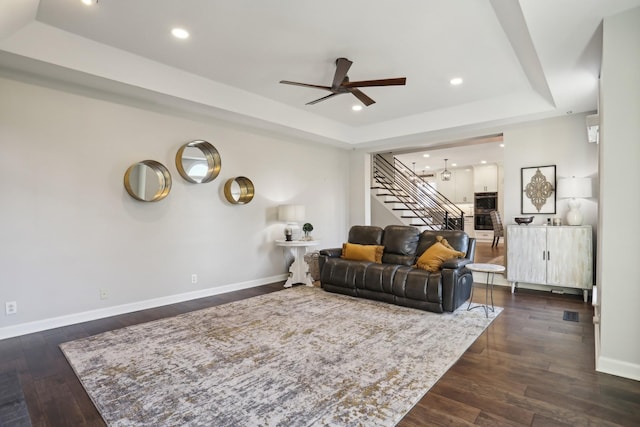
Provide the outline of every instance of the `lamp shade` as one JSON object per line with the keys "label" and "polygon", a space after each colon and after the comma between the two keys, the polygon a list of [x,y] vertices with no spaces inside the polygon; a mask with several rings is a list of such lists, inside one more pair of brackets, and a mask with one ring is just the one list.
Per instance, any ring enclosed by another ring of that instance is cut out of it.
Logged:
{"label": "lamp shade", "polygon": [[278,207],[278,217],[280,221],[289,222],[300,222],[304,220],[305,216],[305,207],[301,205],[282,205]]}
{"label": "lamp shade", "polygon": [[569,178],[562,178],[558,180],[557,189],[557,198],[588,198],[592,197],[592,182],[591,178],[581,178],[571,177]]}

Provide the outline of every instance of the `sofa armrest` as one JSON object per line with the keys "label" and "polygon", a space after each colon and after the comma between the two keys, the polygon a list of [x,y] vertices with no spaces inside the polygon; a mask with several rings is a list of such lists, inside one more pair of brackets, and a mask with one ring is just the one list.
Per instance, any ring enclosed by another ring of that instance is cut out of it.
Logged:
{"label": "sofa armrest", "polygon": [[441,267],[443,269],[457,269],[462,267],[472,262],[470,259],[466,258],[453,258],[448,260],[444,261]]}
{"label": "sofa armrest", "polygon": [[342,254],[342,248],[331,248],[327,249],[324,249],[319,251],[320,255],[322,256],[326,256],[331,258],[340,257]]}
{"label": "sofa armrest", "polygon": [[342,248],[330,248],[328,249],[323,249],[319,251],[318,264],[320,275],[325,263],[328,258],[339,258],[342,254]]}
{"label": "sofa armrest", "polygon": [[448,260],[443,263],[441,272],[442,276],[443,307],[444,311],[453,311],[469,299],[473,282],[473,275],[471,270],[463,267],[473,261],[467,258],[459,258],[457,259]]}

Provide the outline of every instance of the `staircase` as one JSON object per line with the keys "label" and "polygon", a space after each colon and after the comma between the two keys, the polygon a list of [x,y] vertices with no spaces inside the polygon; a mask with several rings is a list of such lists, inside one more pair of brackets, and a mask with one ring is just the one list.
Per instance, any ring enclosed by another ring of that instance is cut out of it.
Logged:
{"label": "staircase", "polygon": [[437,191],[400,161],[394,158],[392,163],[379,154],[375,154],[372,160],[372,179],[371,192],[397,217],[405,224],[414,226],[422,230],[439,230],[443,229],[458,230],[464,230],[464,214],[461,209],[443,195]]}

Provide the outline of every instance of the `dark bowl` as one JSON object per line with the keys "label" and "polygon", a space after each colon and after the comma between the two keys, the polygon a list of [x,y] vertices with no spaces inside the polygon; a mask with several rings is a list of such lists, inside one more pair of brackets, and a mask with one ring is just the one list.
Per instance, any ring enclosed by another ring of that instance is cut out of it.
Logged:
{"label": "dark bowl", "polygon": [[517,224],[521,225],[523,224],[527,225],[531,223],[532,222],[534,218],[533,216],[528,216],[530,217],[515,217],[514,219]]}

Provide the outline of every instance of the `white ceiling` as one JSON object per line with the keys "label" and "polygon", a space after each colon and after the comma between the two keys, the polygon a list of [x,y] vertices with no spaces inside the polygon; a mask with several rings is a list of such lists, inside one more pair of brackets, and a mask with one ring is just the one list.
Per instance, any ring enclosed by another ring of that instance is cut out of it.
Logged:
{"label": "white ceiling", "polygon": [[[401,2],[388,0],[263,0],[102,0],[88,7],[79,0],[0,0],[0,72],[10,76],[28,75],[81,86],[147,102],[233,120],[341,145],[360,145],[482,123],[511,122],[595,110],[601,46],[601,22],[604,17],[640,5],[640,0],[405,0]],[[279,84],[282,79],[322,85],[330,85],[338,56],[354,61],[348,76],[353,81],[406,76],[407,86],[375,87],[362,90],[378,102],[356,113],[350,109],[358,100],[348,93],[308,107],[305,103],[328,94],[320,90]],[[176,40],[169,33],[177,25],[192,33],[188,40]],[[465,83],[455,87],[448,84],[452,77],[462,77]]]}

